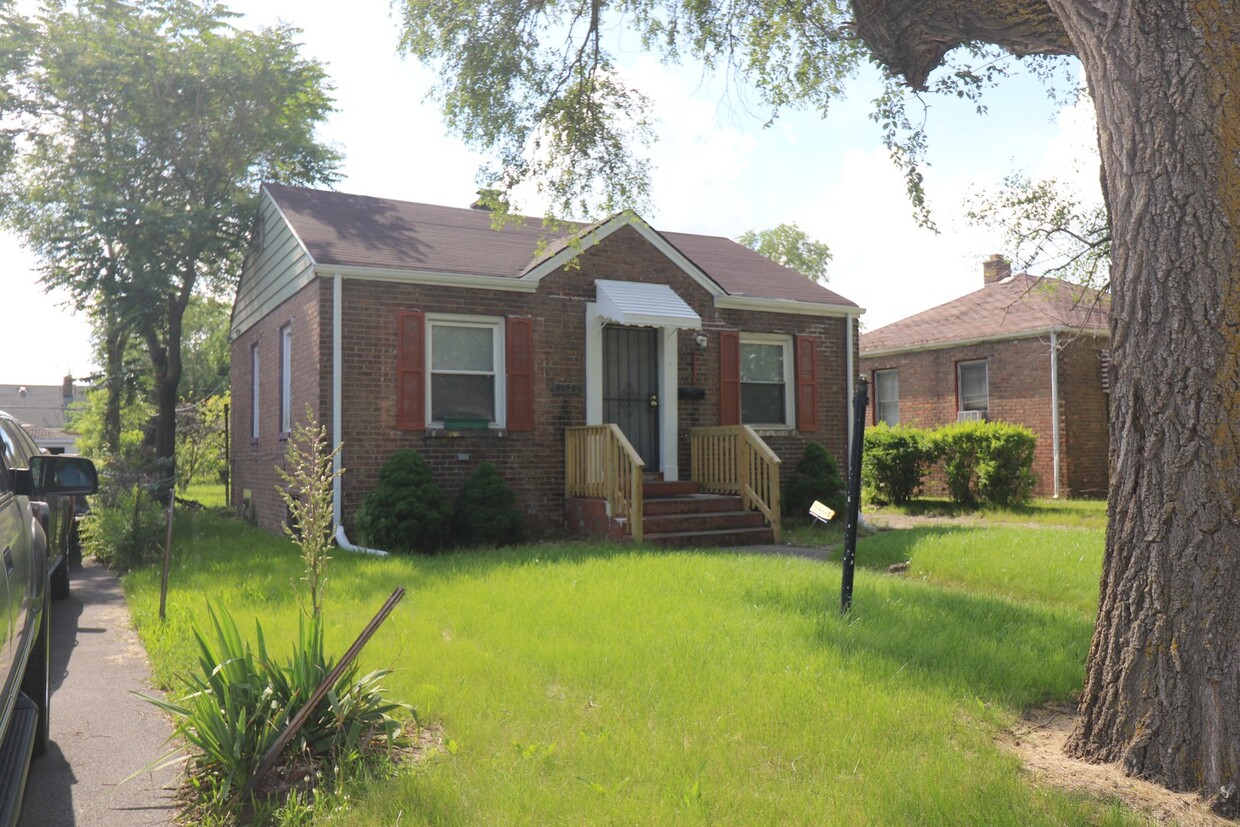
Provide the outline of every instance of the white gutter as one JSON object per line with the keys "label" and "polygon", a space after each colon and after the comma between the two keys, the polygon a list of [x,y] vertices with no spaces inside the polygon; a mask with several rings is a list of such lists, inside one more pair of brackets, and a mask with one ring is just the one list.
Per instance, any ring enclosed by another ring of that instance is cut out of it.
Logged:
{"label": "white gutter", "polygon": [[[342,275],[337,271],[333,276],[332,343],[332,444],[337,447],[342,446],[342,311]],[[336,450],[333,461],[333,520],[336,526],[335,538],[339,547],[347,551],[383,556],[389,556],[386,551],[354,545],[348,539],[343,525],[342,512],[342,484],[341,473],[343,465],[342,450]]]}
{"label": "white gutter", "polygon": [[1059,397],[1059,383],[1057,357],[1058,347],[1056,330],[1052,330],[1050,334],[1051,338],[1050,352],[1051,356],[1051,386],[1053,475],[1054,479],[1053,488],[1053,497],[1058,500],[1061,495],[1061,474],[1060,470],[1061,460]]}

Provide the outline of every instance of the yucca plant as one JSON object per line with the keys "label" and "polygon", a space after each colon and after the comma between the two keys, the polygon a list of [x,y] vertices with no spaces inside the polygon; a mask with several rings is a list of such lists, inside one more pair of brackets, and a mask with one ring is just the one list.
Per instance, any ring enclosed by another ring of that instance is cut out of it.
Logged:
{"label": "yucca plant", "polygon": [[320,774],[337,779],[346,765],[410,743],[404,721],[417,719],[412,706],[387,699],[380,682],[390,671],[378,670],[362,675],[355,662],[345,669],[281,755],[273,774],[301,779],[291,784],[282,780],[265,787],[267,779],[254,777],[266,755],[291,720],[332,672],[337,662],[325,654],[323,605],[331,531],[332,481],[342,472],[333,470],[334,451],[326,453],[326,431],[315,424],[308,411],[307,422],[295,428],[281,474],[287,486],[281,490],[293,519],[288,532],[301,549],[305,568],[297,640],[289,659],[280,662],[268,649],[260,622],[255,624],[255,650],[244,640],[226,608],[207,605],[212,641],[195,625],[200,672],[185,679],[190,692],[177,702],[142,696],[174,717],[174,737],[185,743],[183,759],[179,750],[152,764],[162,766],[174,760],[186,760],[197,815],[225,818],[247,804],[242,791],[273,789],[309,797]]}

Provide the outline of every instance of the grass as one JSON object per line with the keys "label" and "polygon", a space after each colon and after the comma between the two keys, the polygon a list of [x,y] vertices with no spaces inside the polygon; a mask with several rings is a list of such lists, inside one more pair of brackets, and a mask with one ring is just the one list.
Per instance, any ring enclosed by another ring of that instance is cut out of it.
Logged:
{"label": "grass", "polygon": [[[839,566],[792,558],[711,551],[662,552],[619,545],[572,543],[387,561],[337,554],[328,585],[329,650],[343,651],[397,584],[411,592],[363,653],[363,668],[394,667],[392,693],[444,728],[444,753],[393,778],[369,781],[350,791],[346,809],[316,815],[325,824],[1126,824],[1140,821],[1118,805],[1041,789],[1022,776],[1016,759],[995,746],[995,735],[1028,705],[1069,699],[1079,688],[1091,631],[1102,546],[1098,530],[955,527],[889,532],[861,540],[853,613],[838,616]],[[206,512],[179,518],[168,623],[157,622],[158,573],[139,570],[124,582],[158,679],[171,684],[194,662],[188,628],[210,599],[228,606],[244,630],[260,618],[270,644],[296,634],[294,587],[301,563],[289,543]],[[910,560],[910,575],[895,578],[875,571],[896,560]]]}
{"label": "grass", "polygon": [[997,506],[967,507],[946,499],[917,499],[903,506],[863,506],[863,514],[892,513],[931,517],[966,518],[972,521],[986,524],[1003,523],[1085,528],[1106,530],[1106,500],[1058,500],[1046,499],[1034,500],[1025,505],[1002,508]]}

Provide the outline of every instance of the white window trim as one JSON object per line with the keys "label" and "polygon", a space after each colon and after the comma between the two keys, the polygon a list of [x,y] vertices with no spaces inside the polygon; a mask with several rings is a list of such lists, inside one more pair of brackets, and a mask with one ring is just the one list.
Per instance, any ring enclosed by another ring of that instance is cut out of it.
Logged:
{"label": "white window trim", "polygon": [[[899,425],[899,369],[893,368],[874,371],[875,383],[875,417],[877,422],[886,422],[890,425]],[[879,378],[882,374],[894,376],[896,391],[895,397],[891,399],[882,399],[879,394],[880,385]],[[888,422],[881,414],[883,404],[895,404],[895,422]]]}
{"label": "white window trim", "polygon": [[427,313],[425,319],[425,395],[426,399],[425,420],[428,429],[444,429],[444,420],[432,420],[433,400],[433,358],[434,348],[433,327],[438,324],[463,327],[488,328],[492,330],[493,366],[495,381],[495,418],[490,424],[491,428],[501,429],[506,427],[506,406],[505,321],[503,317],[477,316],[462,314]]}
{"label": "white window trim", "polygon": [[258,440],[261,434],[260,427],[261,422],[260,417],[261,410],[260,397],[260,368],[259,343],[255,342],[251,347],[251,428],[251,440]]}
{"label": "white window trim", "polygon": [[[793,430],[796,426],[796,408],[793,358],[794,358],[793,340],[791,336],[783,334],[742,333],[739,338],[741,347],[747,344],[781,345],[783,350],[783,381],[785,392],[785,423],[755,423],[745,422],[742,414],[742,423],[761,430]],[[742,393],[745,382],[741,379]]]}
{"label": "white window trim", "polygon": [[282,434],[290,434],[292,424],[292,380],[291,376],[292,348],[292,326],[291,322],[280,328],[280,355],[281,359],[280,376],[280,430]]}
{"label": "white window trim", "polygon": [[[989,411],[989,368],[987,359],[975,359],[957,362],[956,368],[957,374],[957,403],[959,411],[972,410]],[[986,405],[982,408],[966,408],[964,394],[962,369],[967,366],[979,365],[983,367],[985,373],[986,395]]]}

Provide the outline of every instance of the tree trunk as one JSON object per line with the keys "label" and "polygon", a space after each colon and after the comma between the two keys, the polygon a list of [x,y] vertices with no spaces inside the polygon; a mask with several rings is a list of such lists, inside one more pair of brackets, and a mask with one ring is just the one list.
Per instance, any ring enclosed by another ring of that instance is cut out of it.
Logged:
{"label": "tree trunk", "polygon": [[114,456],[120,454],[121,440],[123,399],[125,391],[124,366],[124,356],[129,337],[128,332],[121,331],[116,323],[105,323],[103,348],[104,352],[104,374],[105,404],[102,440],[105,451]]}
{"label": "tree trunk", "polygon": [[1126,773],[1215,797],[1217,809],[1235,815],[1240,758],[1240,526],[1240,97],[1232,87],[1240,78],[1240,9],[1227,2],[1144,0],[1049,0],[1076,44],[1096,104],[1106,192],[1113,230],[1112,356],[1119,373],[1111,394],[1111,480],[1108,533],[1099,608],[1077,728],[1068,744],[1071,755],[1094,760],[1122,760]]}

